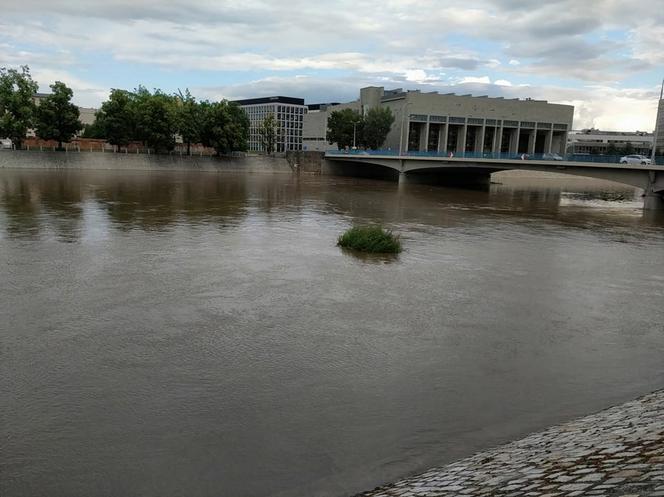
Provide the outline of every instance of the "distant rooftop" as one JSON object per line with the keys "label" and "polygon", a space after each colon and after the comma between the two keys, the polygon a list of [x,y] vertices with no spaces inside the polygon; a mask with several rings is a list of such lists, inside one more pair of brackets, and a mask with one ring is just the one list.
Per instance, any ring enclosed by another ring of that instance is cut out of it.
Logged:
{"label": "distant rooftop", "polygon": [[246,99],[232,101],[236,103],[241,106],[261,104],[280,103],[290,104],[297,105],[304,105],[304,99],[300,98],[281,96],[271,96],[267,97],[263,97]]}
{"label": "distant rooftop", "polygon": [[653,136],[653,133],[649,132],[639,131],[605,131],[593,128],[588,128],[590,129],[572,130],[571,134],[595,135],[624,136]]}
{"label": "distant rooftop", "polygon": [[328,103],[324,103],[308,104],[307,106],[309,110],[323,110],[328,107],[331,106],[340,105],[340,103],[338,102],[330,102]]}
{"label": "distant rooftop", "polygon": [[[475,98],[505,100],[505,98],[501,96],[495,97],[490,97],[487,95],[480,95],[476,96],[469,94],[458,95],[453,92],[440,94],[438,91],[434,91],[423,93],[419,90],[407,90],[405,91],[401,88],[391,90],[385,90],[384,94],[381,100],[386,101],[404,98],[407,94],[411,94],[434,95],[438,94],[442,96],[450,96],[464,98]],[[537,100],[529,97],[523,99],[513,98],[507,100],[526,102],[548,103],[548,100]]]}

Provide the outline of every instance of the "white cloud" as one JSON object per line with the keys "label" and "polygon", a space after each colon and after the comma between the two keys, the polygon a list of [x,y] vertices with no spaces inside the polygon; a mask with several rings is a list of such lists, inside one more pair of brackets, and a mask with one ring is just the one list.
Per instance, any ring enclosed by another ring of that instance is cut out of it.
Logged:
{"label": "white cloud", "polygon": [[[558,0],[525,6],[522,0],[479,0],[466,5],[450,0],[290,0],[288,9],[274,0],[130,0],[6,0],[0,22],[0,66],[28,63],[41,84],[60,79],[74,87],[77,101],[97,104],[117,82],[112,80],[114,69],[134,64],[143,73],[159,73],[151,84],[168,88],[167,70],[177,71],[180,75],[205,71],[218,75],[220,87],[204,91],[219,94],[219,88],[248,96],[260,90],[295,94],[300,90],[324,100],[355,98],[362,83],[446,89],[445,81],[487,93],[531,93],[531,97],[576,103],[578,126],[645,128],[653,118],[654,95],[648,88],[654,86],[652,69],[664,66],[664,9],[659,8],[662,0],[584,0]],[[106,67],[103,83],[88,80],[94,77],[81,60],[104,59]],[[644,90],[623,88],[641,77]],[[541,82],[552,76],[564,83],[555,87]],[[280,77],[297,71],[301,78]],[[241,81],[235,85],[223,85],[223,81]],[[188,86],[200,86],[201,77]]]}
{"label": "white cloud", "polygon": [[466,76],[468,77],[463,77],[459,82],[460,84],[475,83],[486,84],[490,84],[491,82],[490,78],[487,76],[476,77],[474,76]]}
{"label": "white cloud", "polygon": [[32,76],[35,81],[39,82],[40,86],[39,90],[42,92],[50,92],[49,85],[56,81],[60,81],[64,83],[73,90],[75,97],[74,99],[77,105],[84,107],[98,107],[100,103],[108,97],[109,93],[109,89],[103,88],[93,83],[81,79],[72,75],[65,71],[49,69],[37,69],[32,72]]}

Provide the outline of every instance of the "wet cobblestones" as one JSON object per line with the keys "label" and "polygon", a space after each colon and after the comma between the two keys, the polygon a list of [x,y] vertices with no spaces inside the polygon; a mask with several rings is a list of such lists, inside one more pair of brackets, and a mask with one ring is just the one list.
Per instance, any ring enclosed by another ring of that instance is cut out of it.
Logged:
{"label": "wet cobblestones", "polygon": [[361,497],[561,497],[591,496],[596,497],[664,497],[664,390],[616,407],[534,434],[515,442],[476,454],[466,459],[360,494]]}

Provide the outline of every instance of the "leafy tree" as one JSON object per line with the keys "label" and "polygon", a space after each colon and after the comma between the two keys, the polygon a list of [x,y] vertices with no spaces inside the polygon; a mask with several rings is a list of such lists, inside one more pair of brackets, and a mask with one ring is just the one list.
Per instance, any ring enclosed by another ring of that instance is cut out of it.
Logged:
{"label": "leafy tree", "polygon": [[606,153],[606,155],[612,156],[616,156],[619,155],[619,150],[615,145],[614,143],[610,143],[607,148]]}
{"label": "leafy tree", "polygon": [[215,103],[203,102],[203,127],[201,135],[202,143],[207,146],[212,147],[216,150],[218,155],[230,153],[234,151],[247,151],[249,128],[249,120],[245,112],[236,104],[225,101]]}
{"label": "leafy tree", "polygon": [[275,150],[275,146],[279,131],[278,124],[273,113],[269,113],[266,118],[264,118],[258,128],[261,144],[264,151],[268,154],[272,154]]}
{"label": "leafy tree", "polygon": [[95,120],[92,124],[85,124],[81,137],[85,138],[96,139],[106,139],[106,134],[101,122],[96,117]]}
{"label": "leafy tree", "polygon": [[28,130],[34,126],[35,111],[34,96],[38,89],[38,84],[32,80],[28,66],[22,66],[20,70],[0,68],[0,137],[6,137],[11,139],[17,148],[20,148]]}
{"label": "leafy tree", "polygon": [[376,150],[382,146],[394,122],[395,118],[390,109],[386,107],[384,108],[374,107],[369,110],[364,118],[362,140],[363,145],[370,149]]}
{"label": "leafy tree", "polygon": [[183,142],[187,144],[187,155],[190,155],[191,144],[199,142],[201,138],[201,131],[202,117],[201,106],[191,94],[187,88],[184,94],[180,91],[175,95],[176,107],[177,131],[182,138]]}
{"label": "leafy tree", "polygon": [[143,142],[150,148],[154,148],[156,152],[163,152],[172,150],[175,145],[175,135],[177,131],[177,119],[175,101],[173,97],[157,90],[153,93],[140,85],[134,94],[134,103],[133,108],[136,126],[136,138]]}
{"label": "leafy tree", "polygon": [[248,117],[244,110],[237,104],[232,102],[227,104],[231,120],[228,128],[230,151],[247,151],[249,134],[250,122]]}
{"label": "leafy tree", "polygon": [[112,89],[108,100],[103,103],[100,109],[96,114],[95,126],[97,125],[106,139],[113,145],[120,146],[126,146],[135,138],[136,132],[136,122],[134,108],[134,95],[126,90]]}
{"label": "leafy tree", "polygon": [[45,140],[54,140],[58,141],[58,148],[62,150],[62,142],[68,142],[83,126],[79,119],[80,115],[79,108],[70,101],[73,96],[73,91],[62,82],[57,81],[50,86],[52,93],[41,101],[37,109],[36,132],[39,137]]}
{"label": "leafy tree", "polygon": [[337,143],[338,147],[342,149],[353,145],[354,135],[356,143],[361,142],[363,118],[357,111],[350,109],[344,109],[339,111],[333,111],[328,118],[327,140],[330,144]]}
{"label": "leafy tree", "polygon": [[628,142],[627,142],[623,149],[623,154],[626,155],[631,155],[635,153],[632,143]]}

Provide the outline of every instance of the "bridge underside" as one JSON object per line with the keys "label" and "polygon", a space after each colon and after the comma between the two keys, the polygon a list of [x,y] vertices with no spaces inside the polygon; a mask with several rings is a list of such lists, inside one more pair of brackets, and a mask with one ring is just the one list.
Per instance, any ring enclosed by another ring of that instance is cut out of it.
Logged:
{"label": "bridge underside", "polygon": [[476,168],[469,170],[466,168],[453,168],[432,169],[419,169],[401,173],[398,179],[400,183],[417,183],[466,188],[479,189],[488,189],[491,181],[491,173],[498,171],[494,169]]}
{"label": "bridge underside", "polygon": [[570,163],[547,164],[534,161],[504,161],[500,163],[483,161],[430,161],[414,158],[380,158],[350,157],[339,160],[326,159],[324,169],[327,174],[334,174],[390,180],[405,183],[411,182],[473,188],[489,188],[491,173],[507,170],[526,170],[559,173],[605,180],[630,185],[644,190],[644,209],[664,210],[664,172],[634,168],[609,166],[605,167],[592,167]]}

